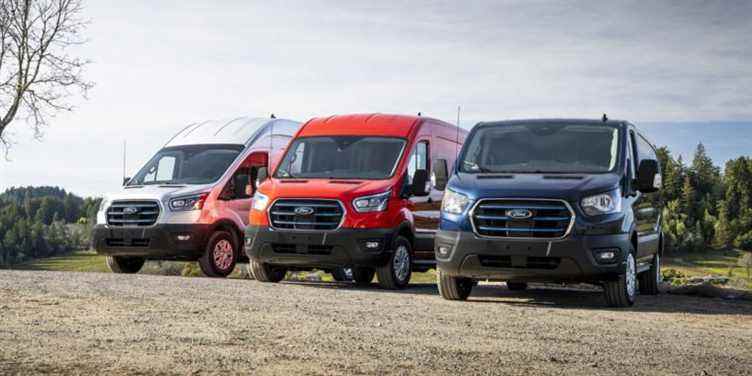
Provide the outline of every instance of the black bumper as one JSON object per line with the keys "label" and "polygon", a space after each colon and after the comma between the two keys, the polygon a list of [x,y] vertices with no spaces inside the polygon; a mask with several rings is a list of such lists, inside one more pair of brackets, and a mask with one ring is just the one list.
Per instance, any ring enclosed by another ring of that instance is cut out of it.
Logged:
{"label": "black bumper", "polygon": [[[450,275],[479,279],[500,280],[511,280],[525,282],[592,282],[612,279],[623,272],[625,253],[630,247],[630,234],[589,235],[575,235],[559,241],[481,238],[470,232],[439,231],[436,236],[435,245],[438,269]],[[616,254],[612,261],[596,261],[596,253],[613,250]]]}
{"label": "black bumper", "polygon": [[[113,256],[136,256],[159,260],[173,260],[190,261],[197,260],[203,254],[209,231],[209,225],[197,224],[158,224],[150,227],[140,228],[122,228],[103,225],[96,225],[93,230],[92,238],[93,246],[98,254]],[[191,237],[187,240],[178,240],[178,236],[187,236]]]}
{"label": "black bumper", "polygon": [[[267,227],[247,227],[245,235],[245,252],[249,258],[265,263],[303,269],[310,268],[352,267],[374,267],[383,265],[388,259],[392,248],[391,245],[395,235],[393,229],[341,229],[329,232],[293,231],[280,231]],[[370,249],[365,246],[370,242],[379,242],[379,247]]]}

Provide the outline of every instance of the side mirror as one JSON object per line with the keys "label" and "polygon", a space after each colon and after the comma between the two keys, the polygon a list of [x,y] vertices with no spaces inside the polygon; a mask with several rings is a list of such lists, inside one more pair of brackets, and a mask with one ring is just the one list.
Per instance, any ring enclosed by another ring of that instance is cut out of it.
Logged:
{"label": "side mirror", "polygon": [[448,170],[447,161],[444,159],[435,159],[432,167],[431,182],[432,186],[436,189],[442,191],[445,189],[448,182]]}
{"label": "side mirror", "polygon": [[257,175],[255,185],[256,183],[256,188],[257,187],[266,180],[268,179],[268,168],[266,167],[259,167],[257,171]]}
{"label": "side mirror", "polygon": [[659,172],[659,166],[657,161],[652,159],[647,159],[641,161],[638,167],[637,176],[637,188],[640,192],[647,193],[656,192],[661,188],[662,182],[662,178]]}
{"label": "side mirror", "polygon": [[412,184],[410,190],[411,195],[414,196],[420,197],[429,195],[431,187],[427,170],[416,170],[414,174]]}
{"label": "side mirror", "polygon": [[123,180],[122,185],[125,186],[126,186],[131,179],[131,177],[124,177]]}

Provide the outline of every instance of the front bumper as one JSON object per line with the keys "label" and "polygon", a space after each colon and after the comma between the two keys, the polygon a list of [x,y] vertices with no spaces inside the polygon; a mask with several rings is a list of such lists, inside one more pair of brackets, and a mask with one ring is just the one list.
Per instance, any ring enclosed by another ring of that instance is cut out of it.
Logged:
{"label": "front bumper", "polygon": [[[435,247],[438,269],[450,275],[479,279],[500,280],[511,280],[525,282],[590,282],[613,279],[624,271],[624,253],[630,249],[630,234],[624,233],[601,235],[573,235],[558,241],[487,238],[478,237],[474,233],[466,231],[439,231],[436,235]],[[605,250],[614,251],[616,254],[612,261],[596,261],[596,254]]]}
{"label": "front bumper", "polygon": [[[203,254],[209,231],[209,225],[199,224],[157,224],[153,226],[141,228],[129,227],[114,227],[100,224],[95,226],[92,233],[93,246],[98,254],[112,256],[135,256],[158,260],[179,260],[190,261],[197,260]],[[178,240],[178,236],[187,236],[191,237],[187,240]]]}
{"label": "front bumper", "polygon": [[[349,229],[345,228],[329,232],[323,232],[276,230],[266,226],[259,227],[251,226],[246,229],[245,237],[246,241],[245,250],[248,257],[261,262],[276,265],[281,265],[294,268],[369,267],[381,266],[387,261],[392,249],[391,245],[394,238],[394,229]],[[378,242],[379,246],[375,248],[368,248],[365,244],[370,243]]]}

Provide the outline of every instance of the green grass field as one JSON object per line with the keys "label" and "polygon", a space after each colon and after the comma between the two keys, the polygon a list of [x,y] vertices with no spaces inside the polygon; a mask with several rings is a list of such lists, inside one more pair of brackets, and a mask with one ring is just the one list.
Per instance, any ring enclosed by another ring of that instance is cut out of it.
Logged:
{"label": "green grass field", "polygon": [[[747,269],[739,265],[739,261],[745,252],[737,250],[710,250],[703,252],[667,256],[664,261],[663,270],[673,269],[688,277],[712,275],[731,278],[728,286],[732,287],[752,290],[752,279],[748,278]],[[86,272],[109,272],[105,264],[105,258],[91,251],[78,251],[68,255],[35,260],[22,264],[13,266],[12,269]],[[189,276],[199,276],[200,272],[197,265],[193,262],[186,270],[185,263],[170,263],[169,266],[152,263],[145,267],[144,272],[150,274],[159,274],[178,275],[187,270]],[[411,281],[415,283],[434,283],[436,279],[436,271],[432,270],[425,273],[413,273]],[[237,268],[230,278],[243,278],[243,272],[241,268]],[[326,273],[319,272],[319,277],[324,281],[331,281],[332,277]]]}
{"label": "green grass field", "polygon": [[672,256],[667,256],[664,261],[663,270],[673,269],[689,277],[707,276],[707,275],[728,277],[730,279],[729,286],[733,287],[747,289],[752,289],[752,280],[748,274],[746,267],[741,266],[740,262],[745,252],[738,250],[708,250],[704,252],[690,253]]}

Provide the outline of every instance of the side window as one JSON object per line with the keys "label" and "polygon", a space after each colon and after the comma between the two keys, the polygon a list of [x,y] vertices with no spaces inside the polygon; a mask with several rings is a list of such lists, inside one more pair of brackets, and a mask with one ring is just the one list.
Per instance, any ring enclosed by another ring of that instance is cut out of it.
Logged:
{"label": "side window", "polygon": [[411,183],[414,176],[416,170],[428,170],[428,141],[422,141],[417,144],[412,153],[408,162],[407,171],[409,183],[410,181]]}
{"label": "side window", "polygon": [[653,147],[642,135],[637,135],[637,149],[639,157],[639,161],[647,159],[652,159],[657,160],[657,156]]}
{"label": "side window", "polygon": [[250,195],[246,193],[246,185],[252,184],[251,173],[252,168],[242,167],[237,170],[229,182],[227,188],[226,186],[226,191],[228,198],[235,199],[247,199],[251,197]]}

